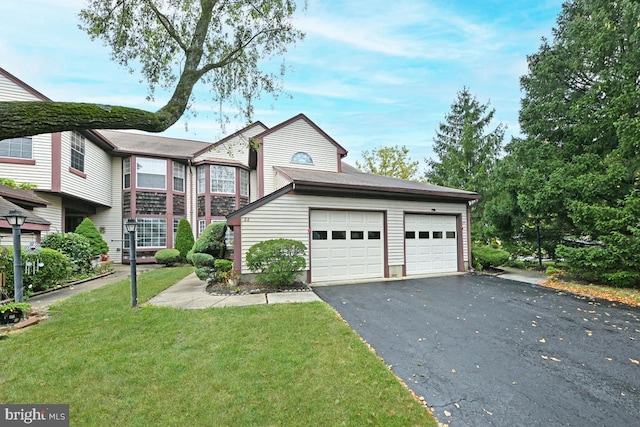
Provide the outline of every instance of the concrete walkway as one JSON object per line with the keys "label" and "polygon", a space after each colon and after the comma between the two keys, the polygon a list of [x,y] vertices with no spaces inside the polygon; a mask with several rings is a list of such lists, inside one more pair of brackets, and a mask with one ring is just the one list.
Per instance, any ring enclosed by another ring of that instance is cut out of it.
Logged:
{"label": "concrete walkway", "polygon": [[310,291],[281,292],[244,295],[212,295],[206,292],[206,283],[196,277],[195,273],[192,273],[174,285],[149,300],[150,304],[158,306],[169,306],[187,309],[198,309],[214,307],[222,307],[256,305],[265,304],[288,303],[297,303],[318,301],[322,301],[314,292]]}

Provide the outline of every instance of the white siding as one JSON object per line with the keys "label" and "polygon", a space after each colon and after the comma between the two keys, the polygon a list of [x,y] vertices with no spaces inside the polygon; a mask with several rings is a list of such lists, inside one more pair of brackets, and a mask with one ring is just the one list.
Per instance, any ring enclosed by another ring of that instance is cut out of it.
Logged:
{"label": "white siding", "polygon": [[193,162],[223,160],[238,162],[248,166],[250,138],[255,136],[260,133],[264,132],[266,128],[258,125],[251,128],[241,134],[230,139],[222,144],[213,147],[209,150],[195,158],[194,158]]}
{"label": "white siding", "polygon": [[41,101],[41,99],[34,95],[29,92],[23,88],[17,85],[12,81],[5,77],[4,75],[0,74],[0,101]]}
{"label": "white siding", "polygon": [[52,150],[51,134],[35,135],[32,140],[33,146],[33,160],[35,160],[35,165],[5,163],[0,162],[0,176],[20,182],[26,182],[37,185],[38,189],[51,190]]}
{"label": "white siding", "polygon": [[[49,203],[47,207],[43,208],[34,208],[33,212],[37,215],[51,223],[49,233],[65,232],[62,226],[63,217],[62,212],[62,202],[60,197],[45,193],[37,193],[38,196]],[[43,237],[48,232],[42,232]]]}
{"label": "white siding", "polygon": [[[462,203],[455,204],[422,202],[377,200],[294,195],[287,194],[264,205],[248,213],[241,218],[242,248],[242,273],[250,273],[246,267],[244,255],[252,245],[261,241],[280,237],[298,240],[302,242],[309,248],[309,209],[334,209],[378,211],[387,213],[387,226],[388,260],[389,266],[401,266],[405,264],[404,255],[404,212],[417,213],[432,213],[433,208],[440,214],[462,215],[463,229],[459,231],[463,237],[463,258],[466,266],[468,262],[468,248],[466,224],[466,204]],[[309,261],[307,252],[307,266]]]}
{"label": "white siding", "polygon": [[[285,127],[267,135],[263,139],[264,195],[275,191],[274,166],[282,166],[334,172],[338,172],[337,147],[303,119],[299,119]],[[291,163],[291,157],[296,153],[301,151],[310,155],[313,161],[313,165]]]}
{"label": "white siding", "polygon": [[112,168],[111,157],[104,151],[89,140],[85,138],[85,170],[86,178],[83,178],[69,171],[71,163],[71,151],[70,132],[64,132],[62,135],[61,160],[61,191],[89,201],[101,204],[108,206],[112,206]]}
{"label": "white siding", "polygon": [[98,229],[104,226],[104,231],[102,237],[109,246],[109,260],[118,263],[122,263],[122,242],[123,234],[122,203],[122,192],[121,188],[122,184],[122,160],[118,156],[111,159],[112,168],[111,187],[111,199],[113,203],[112,208],[97,208],[96,214],[91,216],[90,218]]}

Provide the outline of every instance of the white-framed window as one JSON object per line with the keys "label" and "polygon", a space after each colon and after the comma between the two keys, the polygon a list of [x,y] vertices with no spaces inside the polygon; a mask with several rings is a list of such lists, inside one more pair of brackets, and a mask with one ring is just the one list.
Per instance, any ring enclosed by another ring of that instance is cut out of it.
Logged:
{"label": "white-framed window", "polygon": [[123,161],[122,165],[123,169],[123,188],[128,190],[131,186],[131,159],[130,157],[128,158],[124,158]]}
{"label": "white-framed window", "polygon": [[204,220],[198,220],[198,235],[199,235],[203,232],[206,227],[206,221]]}
{"label": "white-framed window", "polygon": [[162,189],[166,189],[166,161],[162,159],[138,158],[136,160],[136,188]]}
{"label": "white-framed window", "polygon": [[235,194],[235,168],[233,167],[217,165],[210,165],[211,181],[211,186],[210,191],[214,193]]}
{"label": "white-framed window", "polygon": [[197,169],[197,193],[200,194],[205,193],[206,189],[206,173],[205,166],[199,166]]}
{"label": "white-framed window", "polygon": [[180,219],[173,219],[173,239],[172,239],[174,247],[175,247],[176,240],[176,236],[179,223]]}
{"label": "white-framed window", "polygon": [[225,235],[225,241],[227,248],[233,248],[234,242],[234,233],[232,229],[228,227],[227,227]]}
{"label": "white-framed window", "polygon": [[241,169],[240,172],[240,195],[243,196],[249,196],[249,172],[245,170]]}
{"label": "white-framed window", "polygon": [[71,133],[71,146],[70,159],[71,167],[83,173],[85,169],[85,140],[83,136],[79,133],[75,131]]}
{"label": "white-framed window", "polygon": [[293,155],[291,159],[291,163],[313,165],[313,161],[310,155],[304,152],[298,152]]}
{"label": "white-framed window", "polygon": [[23,137],[7,139],[0,141],[0,157],[5,157],[25,159],[32,159],[33,149],[32,136],[27,137]]}
{"label": "white-framed window", "polygon": [[179,192],[185,192],[185,166],[181,164],[174,161],[172,170],[173,172],[173,190]]}
{"label": "white-framed window", "polygon": [[136,218],[138,225],[136,231],[136,243],[138,248],[165,248],[167,245],[167,220],[163,218]]}

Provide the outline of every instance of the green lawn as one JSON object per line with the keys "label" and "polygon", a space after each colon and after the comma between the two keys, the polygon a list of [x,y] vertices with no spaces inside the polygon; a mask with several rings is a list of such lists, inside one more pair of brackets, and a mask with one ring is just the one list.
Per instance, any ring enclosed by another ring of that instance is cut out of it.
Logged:
{"label": "green lawn", "polygon": [[[69,403],[71,408],[71,426],[287,426],[333,425],[436,426],[435,420],[342,320],[324,303],[284,304],[201,310],[183,310],[143,305],[136,309],[130,308],[129,281],[125,280],[72,298],[52,307],[50,320],[11,335],[0,343],[0,401],[10,403]],[[165,268],[142,274],[139,279],[139,302],[145,301],[190,272],[190,268]]]}

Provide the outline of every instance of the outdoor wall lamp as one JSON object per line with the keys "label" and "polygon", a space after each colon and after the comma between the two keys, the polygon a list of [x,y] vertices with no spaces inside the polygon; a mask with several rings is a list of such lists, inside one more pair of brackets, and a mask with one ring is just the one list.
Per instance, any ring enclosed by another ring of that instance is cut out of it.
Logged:
{"label": "outdoor wall lamp", "polygon": [[14,270],[14,296],[15,302],[23,302],[24,299],[23,294],[22,257],[22,251],[20,241],[21,232],[20,228],[24,224],[26,217],[18,210],[11,210],[5,217],[8,223],[12,226]]}

